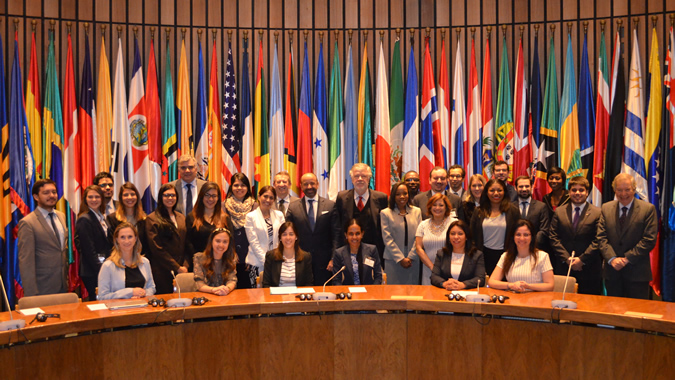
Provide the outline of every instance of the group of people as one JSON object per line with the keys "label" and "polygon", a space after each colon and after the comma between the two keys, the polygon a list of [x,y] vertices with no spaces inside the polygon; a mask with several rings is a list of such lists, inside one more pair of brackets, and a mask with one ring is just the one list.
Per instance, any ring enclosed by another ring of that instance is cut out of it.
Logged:
{"label": "group of people", "polygon": [[[622,173],[613,180],[617,199],[599,208],[587,202],[590,186],[585,177],[570,178],[568,192],[564,170],[549,168],[547,180],[552,191],[540,202],[532,198],[532,180],[525,175],[514,179],[515,187],[508,183],[508,163],[498,160],[494,165],[494,177],[488,181],[481,175],[471,175],[464,190],[465,170],[460,166],[434,167],[429,174],[430,191],[419,192],[420,176],[413,170],[392,186],[389,196],[369,188],[372,172],[368,165],[356,163],[349,172],[354,188],[340,192],[334,202],[318,195],[318,180],[312,172],[303,174],[300,181],[302,199],[290,195],[291,177],[286,171],[275,174],[272,185],[260,187],[255,198],[248,178],[242,173],[233,174],[224,199],[219,184],[198,179],[196,158],[185,155],[178,160],[179,179],[161,186],[158,192],[156,209],[148,215],[142,210],[140,193],[130,181],[119,187],[119,201],[113,201],[114,185],[112,175],[100,172],[83,192],[83,199],[75,224],[74,243],[80,258],[80,275],[91,300],[142,297],[173,292],[173,279],[176,274],[192,272],[198,291],[224,296],[238,288],[323,285],[334,276],[333,285],[381,285],[385,277],[388,284],[429,284],[449,290],[469,289],[487,283],[490,287],[515,291],[552,291],[555,274],[566,274],[569,267],[582,293],[603,294],[603,281],[609,295],[648,299],[651,276],[649,254],[656,241],[656,219],[654,206],[635,197],[635,180]],[[35,211],[21,220],[18,231],[19,263],[25,296],[67,292],[67,226],[64,214],[54,209],[58,198],[54,181],[41,178],[31,190],[37,203]]]}

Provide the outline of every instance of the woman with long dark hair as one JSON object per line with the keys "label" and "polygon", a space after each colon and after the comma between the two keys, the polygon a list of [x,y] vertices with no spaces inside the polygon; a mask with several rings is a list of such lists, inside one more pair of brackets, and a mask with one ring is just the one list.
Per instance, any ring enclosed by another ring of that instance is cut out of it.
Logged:
{"label": "woman with long dark hair", "polygon": [[194,255],[194,277],[198,291],[224,296],[232,292],[236,287],[237,280],[236,275],[236,256],[233,248],[231,231],[226,228],[221,227],[213,230],[209,237],[205,250]]}
{"label": "woman with long dark hair", "polygon": [[106,219],[111,231],[115,231],[120,224],[124,222],[128,222],[135,227],[138,233],[138,239],[141,245],[143,254],[147,254],[147,241],[145,229],[145,220],[147,216],[141,204],[141,197],[139,192],[134,184],[130,182],[126,182],[120,186],[119,192],[120,196],[120,200],[117,204],[115,211],[107,215]]}
{"label": "woman with long dark hair", "polygon": [[248,266],[250,279],[252,286],[256,284],[256,279],[264,267],[264,263],[267,252],[276,248],[279,242],[277,232],[279,228],[285,221],[284,215],[281,211],[272,209],[276,199],[276,192],[273,186],[264,186],[259,190],[258,197],[258,201],[259,207],[246,215],[245,227],[249,245],[248,252],[245,261]]}
{"label": "woman with long dark hair", "polygon": [[257,205],[253,197],[250,182],[246,175],[242,173],[235,173],[231,178],[231,184],[226,194],[225,209],[230,218],[233,227],[233,231],[234,248],[237,255],[237,263],[236,267],[237,277],[237,289],[253,288],[245,260],[248,253],[249,244],[245,229],[246,215],[255,209]]}
{"label": "woman with long dark hair", "polygon": [[266,287],[291,286],[312,286],[313,282],[313,276],[311,259],[311,255],[301,249],[298,240],[296,228],[292,222],[284,222],[278,230],[280,244],[274,249],[267,252],[264,265],[262,285]]}
{"label": "woman with long dark hair", "polygon": [[485,286],[485,266],[482,252],[473,247],[471,242],[469,226],[464,221],[456,220],[450,224],[446,237],[446,242],[444,247],[437,253],[431,277],[431,284],[438,287],[451,291],[477,287],[479,282]]}
{"label": "woman with long dark hair", "polygon": [[[223,210],[221,198],[221,190],[218,184],[211,182],[207,182],[202,185],[193,209],[186,217],[186,223],[187,233],[186,237],[189,255],[199,252],[204,252],[209,241],[211,233],[218,228],[228,228],[231,232],[233,228],[226,211]],[[188,269],[191,270],[193,261],[191,257],[186,257],[187,260],[190,265]]]}

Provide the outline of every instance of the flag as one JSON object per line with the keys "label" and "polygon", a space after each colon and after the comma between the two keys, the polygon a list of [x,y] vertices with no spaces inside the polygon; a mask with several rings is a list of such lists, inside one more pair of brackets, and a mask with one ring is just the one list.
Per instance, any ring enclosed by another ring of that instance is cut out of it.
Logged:
{"label": "flag", "polygon": [[66,67],[63,98],[63,118],[64,140],[64,168],[63,172],[64,196],[75,214],[79,213],[82,190],[81,183],[81,170],[82,154],[80,144],[80,135],[78,127],[77,103],[75,92],[75,81],[73,63],[71,37],[70,32],[68,35],[68,48],[66,62]]}
{"label": "flag", "polygon": [[102,36],[101,42],[98,77],[98,83],[96,104],[98,104],[96,111],[96,120],[93,139],[95,142],[94,148],[95,166],[95,172],[110,171],[111,163],[111,135],[113,118],[112,113],[112,102],[110,72],[108,60],[106,55],[105,40]]}
{"label": "flag", "polygon": [[245,174],[253,186],[254,182],[254,153],[252,111],[251,102],[251,92],[249,78],[249,74],[250,70],[248,56],[248,39],[244,37],[243,70],[242,97],[240,108],[242,117],[244,122],[241,138],[243,144],[241,147],[241,157],[242,161],[241,172]]}
{"label": "flag", "polygon": [[645,154],[644,138],[645,134],[644,111],[644,104],[641,65],[639,54],[639,49],[637,37],[637,32],[634,28],[633,33],[633,49],[631,61],[629,81],[630,85],[626,105],[626,116],[624,132],[624,146],[623,163],[621,169],[621,173],[627,173],[635,178],[637,184],[636,195],[643,200],[648,200],[648,193],[646,177]]}
{"label": "flag", "polygon": [[193,135],[192,116],[190,96],[191,88],[190,90],[189,78],[185,48],[185,42],[183,38],[182,42],[176,92],[176,132],[178,139],[178,152],[179,156],[187,154],[193,155],[194,151],[193,144]]}
{"label": "flag", "polygon": [[358,110],[359,155],[361,161],[372,168],[373,175],[369,184],[371,188],[374,188],[374,181],[376,173],[376,169],[373,164],[371,117],[370,90],[370,82],[369,69],[367,55],[367,39],[364,43],[364,50],[361,69],[361,73],[359,87]]}
{"label": "flag", "polygon": [[29,72],[26,85],[26,90],[25,105],[28,128],[31,136],[31,145],[33,149],[37,178],[44,178],[46,173],[44,172],[43,159],[43,137],[39,77],[36,53],[35,30],[32,34],[30,63],[29,68]]}
{"label": "flag", "polygon": [[314,164],[313,169],[315,174],[318,179],[319,186],[318,193],[320,196],[327,197],[329,185],[328,178],[328,151],[329,149],[327,135],[326,95],[325,80],[323,57],[323,44],[321,41],[320,47],[314,93],[314,109],[312,125],[313,147],[312,153]]}
{"label": "flag", "polygon": [[[353,67],[352,50],[352,46],[350,41],[348,51],[344,95],[344,102],[345,114],[343,139],[344,145],[344,167],[345,171],[350,170],[355,163],[359,162],[358,149],[359,149],[358,132],[358,116],[357,99],[355,93],[355,80]],[[349,189],[353,188],[353,184],[351,180],[346,180],[345,188]]]}
{"label": "flag", "polygon": [[415,171],[419,171],[419,152],[420,148],[419,143],[419,115],[418,111],[419,103],[419,93],[417,73],[414,56],[414,49],[411,45],[409,59],[406,83],[405,112],[403,136],[402,157],[402,175],[411,170]]}
{"label": "flag", "polygon": [[626,96],[625,83],[624,60],[621,53],[620,30],[616,33],[612,64],[612,73],[610,83],[610,118],[605,158],[603,192],[602,197],[603,203],[613,200],[615,196],[613,190],[612,183],[616,175],[620,173],[622,164],[623,138],[624,129],[623,125],[624,121]]}
{"label": "flag", "polygon": [[[223,137],[228,133],[225,129],[221,117],[221,109],[218,86],[218,71],[216,41],[214,37],[212,49],[212,54],[208,92],[207,113],[207,130],[210,131],[208,159],[209,160],[208,175],[209,180],[218,184],[223,196],[225,193],[225,184],[229,183],[232,174],[238,170],[230,172],[225,163],[225,157],[229,157],[225,146]],[[229,97],[233,97],[236,103],[236,91],[232,93],[228,91],[223,92]],[[226,70],[226,79],[229,74]],[[223,105],[223,116],[225,114]],[[236,88],[235,84],[232,89]]]}
{"label": "flag", "polygon": [[[329,157],[328,164],[329,168],[328,199],[335,200],[339,192],[345,188],[345,170],[344,166],[343,137],[342,132],[344,128],[344,121],[342,91],[341,77],[338,46],[337,40],[334,45],[334,56],[329,87],[329,104],[328,123],[330,140],[329,143]],[[389,151],[386,156],[389,157]],[[389,126],[387,125],[387,133]]]}
{"label": "flag", "polygon": [[375,121],[374,125],[375,131],[375,167],[380,169],[375,171],[375,189],[389,195],[391,183],[391,160],[390,137],[390,124],[389,113],[387,75],[386,65],[384,59],[383,44],[380,40],[380,48],[377,73],[376,106]]}
{"label": "flag", "polygon": [[162,116],[162,182],[166,183],[177,179],[178,140],[177,131],[174,96],[171,71],[170,48],[169,42],[167,39],[166,50],[165,81],[164,82],[164,112]]}
{"label": "flag", "polygon": [[597,81],[598,85],[596,115],[596,127],[594,137],[593,182],[591,182],[593,187],[591,197],[591,202],[598,207],[602,204],[604,168],[609,125],[610,95],[609,94],[609,73],[604,32],[601,35],[600,49],[598,61],[598,68]]}
{"label": "flag", "polygon": [[538,32],[534,40],[534,47],[533,64],[531,74],[530,107],[529,127],[531,135],[530,141],[532,153],[532,157],[531,178],[533,178],[533,186],[532,193],[534,198],[538,200],[542,200],[547,186],[545,179],[540,178],[536,175],[538,164],[539,153],[538,149],[544,137],[540,132],[543,105],[542,100],[542,91],[540,77],[540,71],[538,49]]}
{"label": "flag", "polygon": [[269,151],[271,175],[275,175],[284,169],[284,119],[282,103],[281,86],[279,71],[277,43],[275,43],[273,66],[271,77],[271,87],[269,117]]}
{"label": "flag", "polygon": [[578,114],[576,94],[576,82],[574,68],[574,60],[571,43],[571,34],[568,34],[568,45],[565,66],[565,71],[563,89],[560,107],[560,136],[559,140],[561,168],[567,173],[567,178],[582,175],[581,159],[580,155]]}
{"label": "flag", "polygon": [[443,163],[439,160],[443,155],[435,154],[437,145],[440,149],[440,123],[437,109],[435,89],[433,77],[433,70],[429,50],[429,38],[427,37],[425,43],[424,64],[422,88],[421,123],[421,137],[419,154],[420,158],[419,167],[420,187],[419,191],[427,191],[430,189],[429,176],[432,168],[440,163],[442,167]]}
{"label": "flag", "polygon": [[453,163],[454,157],[452,150],[451,135],[454,135],[455,129],[451,130],[450,111],[450,97],[448,81],[448,70],[446,61],[445,44],[445,40],[442,38],[442,44],[441,59],[439,73],[437,99],[439,124],[439,129],[433,129],[434,137],[434,150],[436,162],[436,166],[448,167]]}
{"label": "flag", "polygon": [[88,34],[85,37],[85,53],[84,64],[82,74],[78,112],[78,126],[80,133],[80,154],[77,160],[81,160],[81,171],[80,184],[82,189],[92,184],[96,171],[95,143],[96,119],[96,109],[94,101],[93,84],[92,72],[90,58],[89,41]]}
{"label": "flag", "polygon": [[288,71],[286,85],[286,96],[284,126],[284,169],[289,173],[290,177],[289,191],[292,197],[300,195],[300,182],[297,171],[296,140],[297,136],[295,79],[293,65],[293,48],[291,39],[289,50]]}
{"label": "flag", "polygon": [[400,40],[398,37],[394,45],[394,52],[391,69],[391,86],[389,96],[390,123],[391,165],[391,183],[395,183],[399,181],[403,178],[402,167],[402,144],[405,112],[404,99],[404,93],[401,61],[400,44]]}
{"label": "flag", "polygon": [[489,35],[486,44],[483,71],[481,107],[482,129],[482,136],[481,140],[482,150],[482,164],[484,177],[491,178],[493,172],[494,128],[493,109],[492,86],[491,78],[490,45]]}
{"label": "flag", "polygon": [[[148,73],[146,79],[146,85],[147,89],[146,98],[146,115],[148,134],[148,146],[150,166],[150,192],[153,199],[152,209],[158,201],[156,198],[162,183],[162,165],[164,158],[162,151],[162,124],[158,85],[158,79],[154,49],[154,38],[152,38],[150,44],[150,48],[148,68]],[[170,66],[167,66],[167,72],[170,71]]]}
{"label": "flag", "polygon": [[582,174],[592,185],[593,181],[594,142],[595,128],[595,112],[593,100],[593,88],[588,59],[587,37],[587,33],[584,33],[584,40],[579,80],[578,101],[578,130],[581,166],[583,171]]}
{"label": "flag", "polygon": [[463,67],[461,61],[460,44],[458,39],[456,57],[455,70],[453,82],[452,116],[451,121],[451,134],[450,151],[447,162],[449,167],[451,163],[466,167],[468,163],[464,161],[465,144],[467,146],[467,135],[466,110],[464,104],[464,86]]}
{"label": "flag", "polygon": [[[124,63],[121,38],[118,38],[118,49],[115,73],[113,99],[113,110],[112,163],[111,172],[114,183],[122,184],[133,178],[134,169],[133,162],[133,156],[130,138],[128,119],[126,92],[125,86]],[[120,199],[119,188],[115,188],[114,199]]]}
{"label": "flag", "polygon": [[[241,128],[238,108],[237,107],[237,97],[235,67],[232,55],[231,41],[228,45],[228,56],[224,81],[224,86],[222,132],[222,146],[224,163],[222,164],[223,190],[225,189],[225,184],[230,184],[231,176],[242,169],[240,157],[241,147]],[[245,104],[248,110],[245,114],[248,118],[250,128],[250,99],[248,87],[248,67],[244,66],[245,75],[244,80],[246,86],[244,90],[247,97],[242,100],[242,110]],[[214,89],[214,101],[217,101],[217,91]],[[245,53],[245,62],[247,65],[247,53]],[[216,85],[212,82],[212,86]]]}
{"label": "flag", "polygon": [[509,182],[513,180],[513,129],[513,112],[509,73],[508,56],[506,44],[506,36],[503,37],[502,57],[500,67],[498,94],[496,114],[496,143],[496,159],[506,161],[509,167]]}
{"label": "flag", "polygon": [[258,189],[271,184],[270,177],[270,161],[268,139],[267,111],[263,62],[262,45],[262,38],[259,45],[259,50],[257,74],[255,94],[255,112],[254,123],[255,153],[254,157],[255,173],[255,180]]}
{"label": "flag", "polygon": [[[203,56],[202,52],[201,41],[198,41],[198,76],[197,99],[195,114],[195,122],[193,138],[194,142],[195,155],[197,166],[197,176],[201,179],[207,179],[209,163],[209,153],[212,145],[209,137],[211,133],[208,127],[207,112],[207,105],[204,66]],[[190,90],[188,87],[188,94]]]}
{"label": "flag", "polygon": [[[3,262],[9,253],[9,249],[5,247],[8,244],[11,233],[6,230],[11,222],[12,218],[10,191],[10,173],[9,152],[10,148],[9,133],[9,128],[7,116],[5,77],[4,67],[0,72],[0,177],[2,185],[0,196],[0,233],[0,237],[3,256],[0,256]],[[0,37],[0,62],[4,63],[4,59],[2,39]],[[6,288],[13,288],[13,280],[6,284]],[[3,265],[3,270],[2,274],[5,279],[5,273]]]}
{"label": "flag", "polygon": [[554,35],[551,35],[550,42],[548,64],[545,85],[543,108],[541,122],[539,129],[539,144],[537,148],[538,153],[535,173],[534,198],[541,198],[550,191],[547,181],[547,169],[559,166],[558,157],[559,111],[559,104],[557,80],[557,71],[555,57]]}
{"label": "flag", "polygon": [[665,70],[664,80],[666,87],[666,109],[664,121],[664,166],[663,174],[665,174],[662,201],[663,230],[665,231],[662,251],[664,255],[662,262],[662,300],[672,302],[675,298],[675,201],[675,98],[671,92],[675,85],[673,78],[675,78],[675,35],[671,26],[668,37],[668,49],[665,61]]}
{"label": "flag", "polygon": [[153,198],[151,192],[151,172],[148,145],[148,130],[143,73],[137,38],[134,41],[134,60],[131,77],[128,104],[128,121],[131,151],[133,166],[133,182],[141,195],[141,199],[144,210],[148,213],[153,211],[152,204]]}
{"label": "flag", "polygon": [[312,150],[311,117],[312,113],[311,104],[311,95],[309,71],[307,47],[307,43],[305,40],[304,47],[304,56],[300,92],[300,96],[298,118],[297,159],[297,182],[300,183],[300,179],[303,174],[313,172],[312,157]]}
{"label": "flag", "polygon": [[481,131],[482,127],[481,110],[481,98],[475,54],[475,43],[472,36],[471,47],[471,58],[469,72],[468,94],[467,101],[467,141],[464,147],[464,160],[466,171],[465,187],[468,189],[468,182],[471,175],[482,173],[482,154]]}
{"label": "flag", "polygon": [[515,69],[514,92],[514,107],[513,112],[514,116],[513,137],[513,178],[523,175],[529,175],[531,159],[531,154],[529,142],[529,137],[527,118],[527,81],[525,78],[525,72],[521,38],[519,42],[518,56]]}
{"label": "flag", "polygon": [[[49,173],[49,177],[56,182],[57,191],[59,200],[63,195],[63,153],[62,155],[64,129],[63,123],[62,110],[58,77],[55,60],[54,45],[54,31],[49,31],[50,40],[48,50],[48,56],[46,74],[43,110],[43,130],[47,137],[45,140],[46,147],[45,158],[42,164],[47,165],[44,170]],[[32,196],[28,198],[32,201]]]}
{"label": "flag", "polygon": [[[648,199],[656,208],[657,216],[659,223],[659,231],[661,224],[661,197],[663,190],[661,156],[662,110],[663,101],[661,85],[661,77],[660,64],[658,52],[659,48],[656,27],[652,28],[652,40],[647,82],[647,116],[645,122],[645,163],[646,161]],[[660,241],[662,232],[658,232],[656,245],[650,253],[651,266],[653,278],[650,284],[657,295],[661,295]]]}

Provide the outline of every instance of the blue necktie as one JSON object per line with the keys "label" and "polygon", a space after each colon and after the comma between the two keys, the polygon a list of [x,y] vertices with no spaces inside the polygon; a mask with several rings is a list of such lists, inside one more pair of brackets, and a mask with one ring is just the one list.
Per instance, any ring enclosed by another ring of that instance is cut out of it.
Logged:
{"label": "blue necktie", "polygon": [[49,215],[51,223],[53,229],[57,240],[59,244],[60,247],[62,243],[60,235],[54,220],[55,216],[55,214],[54,212],[50,212]]}
{"label": "blue necktie", "polygon": [[314,231],[315,223],[315,217],[314,213],[313,204],[314,200],[312,200],[308,199],[307,202],[309,202],[308,213],[308,218],[311,230]]}
{"label": "blue necktie", "polygon": [[191,187],[192,189],[192,184],[186,184],[187,188],[186,200],[185,213],[186,217],[192,211],[193,207],[193,202],[192,198],[193,198]]}

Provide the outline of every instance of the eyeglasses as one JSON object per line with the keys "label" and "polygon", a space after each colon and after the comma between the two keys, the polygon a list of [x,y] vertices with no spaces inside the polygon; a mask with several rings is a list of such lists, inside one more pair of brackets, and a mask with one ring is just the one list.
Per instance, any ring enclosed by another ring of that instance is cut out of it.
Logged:
{"label": "eyeglasses", "polygon": [[449,293],[451,294],[446,294],[446,298],[447,297],[449,301],[464,301],[465,299],[466,298],[460,295],[461,294],[453,293]]}
{"label": "eyeglasses", "polygon": [[491,299],[487,302],[493,303],[497,303],[498,302],[503,304],[507,299],[510,299],[510,297],[502,295],[496,296],[498,295],[492,295]]}
{"label": "eyeglasses", "polygon": [[420,179],[418,178],[409,178],[404,180],[406,181],[404,182],[420,182]]}
{"label": "eyeglasses", "polygon": [[113,184],[111,183],[103,183],[98,185],[100,186],[98,187],[104,188],[108,188],[113,187]]}
{"label": "eyeglasses", "polygon": [[216,199],[218,198],[218,194],[206,194],[205,193],[204,198],[212,199]]}
{"label": "eyeglasses", "polygon": [[182,171],[191,170],[189,171],[195,170],[196,166],[192,165],[190,166],[181,166],[178,168]]}
{"label": "eyeglasses", "polygon": [[176,194],[170,193],[167,193],[163,194],[163,197],[166,198],[176,198],[177,196]]}

